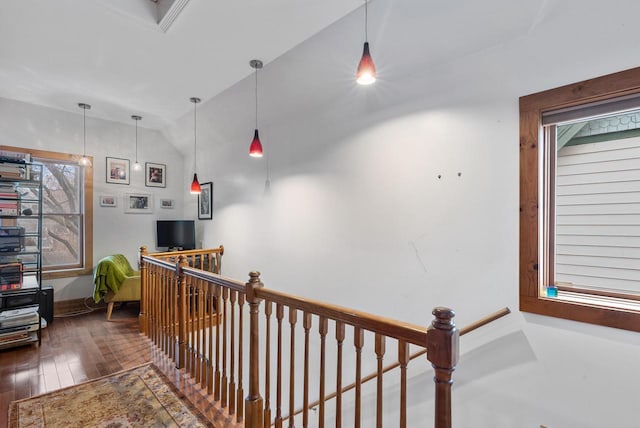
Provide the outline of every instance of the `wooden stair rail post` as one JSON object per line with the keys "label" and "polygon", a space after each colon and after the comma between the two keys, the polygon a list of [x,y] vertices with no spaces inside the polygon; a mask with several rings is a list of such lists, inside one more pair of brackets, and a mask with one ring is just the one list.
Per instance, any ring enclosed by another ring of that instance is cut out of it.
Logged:
{"label": "wooden stair rail post", "polygon": [[139,249],[139,261],[141,277],[140,281],[141,293],[140,310],[139,317],[140,325],[140,329],[143,334],[148,335],[148,331],[147,327],[148,321],[148,314],[147,307],[148,303],[147,288],[147,268],[146,264],[143,260],[144,256],[148,255],[147,247],[143,245]]}
{"label": "wooden stair rail post", "polygon": [[249,393],[245,400],[245,428],[263,428],[263,399],[260,395],[259,388],[259,360],[260,356],[259,349],[259,308],[261,299],[257,297],[255,291],[264,286],[260,279],[260,273],[253,270],[250,274],[250,280],[246,284],[246,300],[249,305],[250,318],[249,335]]}
{"label": "wooden stair rail post", "polygon": [[452,374],[457,364],[459,357],[459,333],[452,319],[455,315],[453,310],[443,307],[435,307],[432,312],[435,317],[427,332],[427,358],[432,364],[435,374],[434,378],[435,386],[435,428],[452,428],[451,407],[451,398]]}
{"label": "wooden stair rail post", "polygon": [[178,278],[179,295],[178,310],[178,356],[176,360],[176,368],[179,369],[185,367],[187,352],[187,346],[186,342],[188,333],[187,332],[188,315],[187,312],[187,283],[183,268],[188,266],[187,258],[183,255],[180,255],[176,264],[176,270]]}

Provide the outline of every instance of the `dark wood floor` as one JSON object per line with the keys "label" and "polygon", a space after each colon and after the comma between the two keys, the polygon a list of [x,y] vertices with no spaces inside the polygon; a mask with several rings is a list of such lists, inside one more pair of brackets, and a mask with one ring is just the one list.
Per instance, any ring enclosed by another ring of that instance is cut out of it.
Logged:
{"label": "dark wood floor", "polygon": [[228,422],[224,411],[218,409],[198,386],[196,386],[179,371],[139,333],[138,315],[139,305],[129,304],[123,308],[115,309],[110,322],[106,320],[106,309],[99,309],[87,314],[61,318],[56,318],[50,326],[43,330],[42,344],[0,351],[0,428],[7,427],[8,406],[11,401],[22,399],[41,394],[127,369],[152,361],[174,382],[191,402],[196,405],[215,426],[237,428],[234,424]]}

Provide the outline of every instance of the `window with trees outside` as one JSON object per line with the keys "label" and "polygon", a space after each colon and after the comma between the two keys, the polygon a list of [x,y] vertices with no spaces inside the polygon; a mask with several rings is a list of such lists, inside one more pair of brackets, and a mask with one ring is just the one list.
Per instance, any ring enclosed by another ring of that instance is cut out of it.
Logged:
{"label": "window with trees outside", "polygon": [[34,162],[43,163],[43,198],[42,211],[43,215],[42,234],[42,262],[44,278],[66,277],[91,273],[93,265],[92,254],[92,193],[92,167],[79,166],[76,155],[54,152],[2,146],[2,149],[30,153]]}
{"label": "window with trees outside", "polygon": [[640,331],[640,67],[520,98],[520,307],[522,311],[636,331]]}

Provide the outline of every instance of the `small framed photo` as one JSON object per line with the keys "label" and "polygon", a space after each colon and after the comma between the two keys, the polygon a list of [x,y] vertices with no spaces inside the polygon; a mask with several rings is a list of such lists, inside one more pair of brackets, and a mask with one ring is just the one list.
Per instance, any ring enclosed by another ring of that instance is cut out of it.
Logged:
{"label": "small framed photo", "polygon": [[160,202],[160,208],[167,209],[173,209],[174,207],[174,200],[172,199],[161,199]]}
{"label": "small framed photo", "polygon": [[109,183],[129,185],[130,183],[130,161],[127,159],[114,158],[110,157],[106,157],[106,182]]}
{"label": "small framed photo", "polygon": [[105,196],[100,196],[100,206],[103,207],[116,207],[117,205],[117,199],[115,196],[107,195],[103,195]]}
{"label": "small framed photo", "polygon": [[145,185],[148,187],[166,187],[166,165],[147,162],[145,164]]}
{"label": "small framed photo", "polygon": [[148,214],[153,212],[153,200],[151,194],[137,193],[129,193],[125,195],[125,213],[144,214]]}
{"label": "small framed photo", "polygon": [[201,183],[201,192],[198,196],[198,219],[212,219],[213,186],[213,182]]}

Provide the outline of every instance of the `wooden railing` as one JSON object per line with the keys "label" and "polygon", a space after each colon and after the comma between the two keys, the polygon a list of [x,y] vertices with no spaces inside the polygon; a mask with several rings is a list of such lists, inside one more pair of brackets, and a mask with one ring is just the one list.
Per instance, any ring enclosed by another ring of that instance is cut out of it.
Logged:
{"label": "wooden railing", "polygon": [[[250,428],[326,426],[351,426],[358,427],[373,419],[377,428],[386,425],[403,427],[409,426],[407,381],[409,364],[412,358],[409,346],[417,346],[422,355],[426,352],[435,374],[435,428],[451,428],[451,395],[452,375],[458,360],[458,331],[453,322],[454,312],[446,308],[434,308],[435,319],[428,328],[283,293],[264,287],[257,272],[252,272],[248,282],[244,283],[189,266],[187,255],[180,253],[147,254],[144,246],[141,251],[142,289],[141,330],[175,362],[177,368],[183,369],[225,409],[232,418]],[[390,422],[383,412],[383,404],[396,402],[397,420]],[[385,366],[385,358],[399,369],[396,379],[388,379],[389,365]],[[215,254],[218,274],[223,250],[221,246]],[[365,381],[376,379],[375,391],[366,390]],[[370,368],[374,368],[374,374],[363,376]],[[311,407],[317,407],[317,413],[310,413]],[[336,391],[328,395],[327,389]]]}

